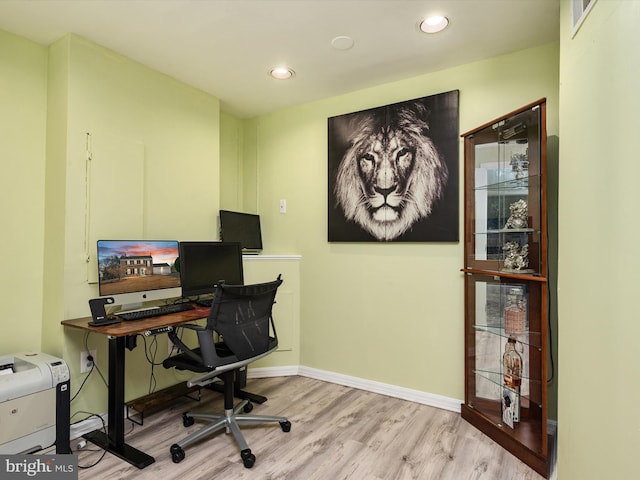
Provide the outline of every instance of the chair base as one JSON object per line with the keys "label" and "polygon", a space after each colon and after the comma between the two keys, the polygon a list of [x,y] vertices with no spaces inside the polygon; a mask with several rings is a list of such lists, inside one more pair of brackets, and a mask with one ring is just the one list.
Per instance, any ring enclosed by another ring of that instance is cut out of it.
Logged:
{"label": "chair base", "polygon": [[[185,458],[184,448],[193,443],[225,428],[226,434],[231,433],[240,449],[242,462],[246,468],[251,468],[255,462],[255,457],[252,453],[240,429],[240,425],[245,424],[279,423],[284,432],[290,432],[291,424],[286,417],[257,415],[249,415],[253,407],[250,401],[244,400],[231,409],[225,409],[224,413],[219,414],[213,413],[191,413],[187,412],[183,414],[183,423],[185,427],[193,425],[195,419],[204,420],[211,423],[194,432],[171,446],[170,450],[173,462],[178,463]],[[240,413],[242,411],[247,413]]]}

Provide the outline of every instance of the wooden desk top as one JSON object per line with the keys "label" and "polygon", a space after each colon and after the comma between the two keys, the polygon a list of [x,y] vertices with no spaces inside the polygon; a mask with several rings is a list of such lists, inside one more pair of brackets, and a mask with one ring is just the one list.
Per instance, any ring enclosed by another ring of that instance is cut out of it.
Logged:
{"label": "wooden desk top", "polygon": [[206,307],[196,307],[195,309],[171,314],[129,321],[124,320],[118,323],[101,326],[90,326],[88,323],[93,319],[90,317],[86,317],[61,321],[61,324],[67,327],[76,328],[114,337],[132,335],[166,326],[172,326],[190,322],[208,317],[210,308]]}

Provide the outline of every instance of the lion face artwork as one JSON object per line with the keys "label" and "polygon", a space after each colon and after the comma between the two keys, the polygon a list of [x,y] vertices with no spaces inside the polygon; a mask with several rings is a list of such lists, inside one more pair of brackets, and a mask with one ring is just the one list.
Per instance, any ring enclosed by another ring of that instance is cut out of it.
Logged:
{"label": "lion face artwork", "polygon": [[[374,110],[352,114],[344,124],[346,148],[337,165],[332,193],[336,211],[340,211],[346,223],[355,225],[368,234],[376,241],[393,241],[410,232],[415,225],[429,218],[438,202],[442,201],[451,175],[442,153],[429,135],[428,110],[422,102],[414,101],[384,107],[383,115]],[[455,219],[457,236],[457,214]],[[452,161],[457,162],[457,155]]]}

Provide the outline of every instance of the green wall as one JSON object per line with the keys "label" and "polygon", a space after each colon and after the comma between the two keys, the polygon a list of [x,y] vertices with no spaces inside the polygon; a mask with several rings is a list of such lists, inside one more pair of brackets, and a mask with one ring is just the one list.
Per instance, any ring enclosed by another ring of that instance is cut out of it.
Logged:
{"label": "green wall", "polygon": [[636,457],[640,443],[640,415],[636,400],[640,395],[640,365],[636,341],[640,336],[640,321],[636,303],[640,260],[636,252],[640,226],[636,220],[640,194],[637,184],[640,177],[640,137],[638,130],[640,59],[637,47],[640,43],[640,2],[624,0],[598,0],[575,37],[570,38],[570,0],[563,0],[561,14],[560,136],[559,291],[560,386],[559,391],[559,479],[638,479]]}
{"label": "green wall", "polygon": [[[64,357],[70,367],[73,394],[85,376],[79,374],[79,352],[86,347],[98,350],[98,365],[107,373],[107,340],[99,334],[86,337],[80,331],[64,330],[60,320],[90,315],[87,300],[99,295],[85,258],[96,246],[86,245],[87,213],[86,132],[104,138],[117,138],[144,145],[144,181],[135,187],[143,189],[142,224],[138,227],[143,238],[193,240],[217,238],[216,216],[220,197],[220,128],[218,99],[74,35],[68,35],[47,48],[0,31],[0,76],[2,80],[0,126],[7,136],[1,147],[4,174],[13,181],[2,192],[2,222],[12,234],[2,236],[6,270],[14,274],[2,276],[3,297],[0,314],[9,334],[0,336],[0,352],[41,351]],[[127,399],[147,394],[151,369],[141,347],[127,355]],[[92,375],[83,392],[72,405],[72,411],[87,410],[98,413],[106,412],[106,389],[97,375]],[[158,389],[189,377],[160,368],[154,370]],[[166,339],[160,338],[158,361],[166,355]],[[118,201],[118,185],[114,185],[113,203]]]}
{"label": "green wall", "polygon": [[243,198],[243,194],[245,187],[243,180],[244,169],[243,168],[243,125],[242,121],[221,111],[220,116],[220,136],[221,140],[220,149],[220,177],[222,180],[220,184],[220,208],[231,210],[244,211]]}
{"label": "green wall", "polygon": [[[86,197],[85,172],[85,131],[97,137],[119,138],[144,145],[144,181],[137,188],[143,188],[142,238],[157,239],[204,240],[217,238],[215,218],[219,205],[220,166],[219,157],[219,103],[218,99],[78,37],[70,36],[61,40],[54,48],[61,48],[68,68],[67,137],[65,208],[64,224],[60,230],[64,235],[64,311],[61,318],[74,318],[89,314],[87,300],[98,295],[96,283],[86,283],[90,275],[85,258]],[[126,398],[134,398],[148,393],[151,368],[145,357],[144,348],[138,348],[127,355]],[[73,371],[77,366],[78,351],[83,350],[84,336],[78,332],[68,331],[65,335],[65,356]],[[154,373],[158,389],[190,376],[156,366]],[[100,402],[88,394],[78,400],[78,404],[85,403],[95,411],[104,400],[103,386],[96,376],[88,387],[101,393]],[[107,365],[106,339],[102,335],[89,338],[89,348],[97,347],[99,365]],[[165,357],[167,349],[165,338],[159,338],[157,362]],[[117,185],[115,190],[113,202],[117,201]]]}
{"label": "green wall", "polygon": [[[301,253],[301,363],[306,366],[459,399],[464,399],[463,370],[463,308],[462,243],[379,244],[375,243],[327,243],[327,117],[456,89],[460,89],[460,132],[466,131],[542,97],[548,99],[548,135],[558,136],[558,43],[536,48],[308,104],[263,116],[246,122],[247,136],[253,135],[257,138],[258,208],[262,218],[267,253]],[[287,214],[278,213],[279,199],[287,199]],[[460,147],[460,169],[462,173],[462,141]]]}
{"label": "green wall", "polygon": [[257,178],[258,173],[257,160],[257,142],[256,129],[246,126],[252,122],[246,122],[224,112],[220,112],[220,176],[222,180],[220,186],[220,208],[255,213],[257,209],[257,195],[258,191]]}
{"label": "green wall", "polygon": [[12,353],[19,351],[39,351],[42,329],[43,289],[44,226],[45,206],[45,171],[47,79],[47,49],[20,37],[0,31],[0,158],[3,182],[0,192],[0,223],[3,232],[0,236],[0,248],[4,273],[0,278],[0,320],[3,332],[0,336],[0,353]]}

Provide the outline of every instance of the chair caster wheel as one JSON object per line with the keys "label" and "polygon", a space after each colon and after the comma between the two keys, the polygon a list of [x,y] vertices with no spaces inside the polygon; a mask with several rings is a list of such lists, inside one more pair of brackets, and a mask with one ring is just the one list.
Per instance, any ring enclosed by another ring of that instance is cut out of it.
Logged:
{"label": "chair caster wheel", "polygon": [[185,413],[183,415],[183,423],[184,427],[188,427],[194,424],[194,418],[189,416]]}
{"label": "chair caster wheel", "polygon": [[252,403],[250,402],[248,402],[244,405],[243,410],[246,413],[248,413],[252,411],[254,407]]}
{"label": "chair caster wheel", "polygon": [[178,463],[182,461],[185,457],[185,453],[183,449],[178,445],[177,444],[173,444],[170,448],[171,456],[172,454],[172,459],[174,463]]}
{"label": "chair caster wheel", "polygon": [[283,432],[289,432],[291,429],[291,422],[287,421],[284,421],[279,423]]}
{"label": "chair caster wheel", "polygon": [[250,449],[246,449],[246,450],[241,451],[241,457],[245,468],[251,468],[254,466],[256,458],[255,455],[252,454]]}

